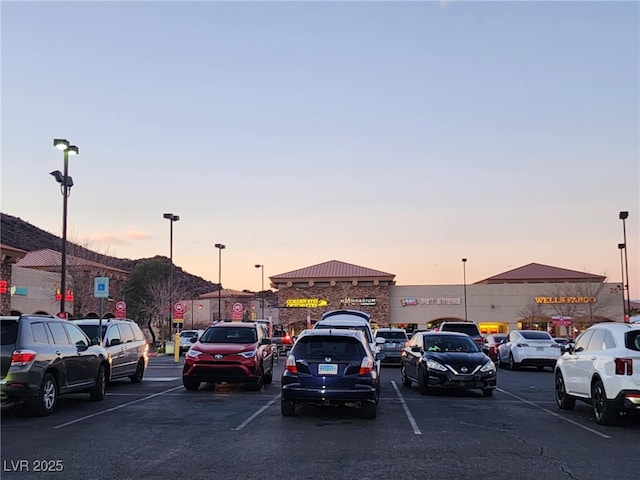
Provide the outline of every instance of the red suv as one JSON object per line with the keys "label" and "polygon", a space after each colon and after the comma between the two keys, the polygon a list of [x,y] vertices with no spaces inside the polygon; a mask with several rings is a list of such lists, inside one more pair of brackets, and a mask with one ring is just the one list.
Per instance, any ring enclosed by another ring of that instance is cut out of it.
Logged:
{"label": "red suv", "polygon": [[264,325],[259,323],[235,322],[220,322],[207,328],[186,354],[183,369],[183,385],[188,390],[197,390],[202,382],[217,383],[247,383],[255,390],[260,390],[264,384],[272,383],[274,359],[272,342]]}

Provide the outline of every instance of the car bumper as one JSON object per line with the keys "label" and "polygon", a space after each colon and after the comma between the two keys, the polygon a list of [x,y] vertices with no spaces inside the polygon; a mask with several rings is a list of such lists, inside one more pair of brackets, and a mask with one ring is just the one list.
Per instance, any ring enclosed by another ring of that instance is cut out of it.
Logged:
{"label": "car bumper", "polygon": [[360,385],[354,388],[318,388],[302,387],[298,384],[291,384],[282,386],[282,399],[297,404],[337,405],[351,403],[360,403],[364,402],[375,403],[377,396],[376,388],[372,386]]}
{"label": "car bumper", "polygon": [[4,404],[16,401],[20,401],[28,398],[28,397],[37,395],[37,388],[30,388],[28,384],[26,383],[15,381],[8,381],[2,380],[0,383],[0,403]]}
{"label": "car bumper", "polygon": [[615,399],[615,403],[620,407],[618,408],[628,411],[633,411],[640,412],[640,390],[622,390]]}
{"label": "car bumper", "polygon": [[465,375],[457,375],[451,372],[444,372],[428,370],[428,386],[434,388],[467,390],[470,389],[480,389],[495,388],[497,384],[497,378],[496,373],[481,373]]}
{"label": "car bumper", "polygon": [[381,363],[386,364],[400,364],[402,359],[401,352],[399,351],[391,351],[381,350],[381,353],[384,353],[385,357],[385,358],[381,360]]}
{"label": "car bumper", "polygon": [[201,381],[203,382],[218,383],[224,382],[229,383],[245,383],[255,381],[258,376],[258,366],[254,364],[231,363],[231,362],[224,363],[220,362],[215,363],[197,362],[189,363],[184,364],[183,371],[183,377]]}

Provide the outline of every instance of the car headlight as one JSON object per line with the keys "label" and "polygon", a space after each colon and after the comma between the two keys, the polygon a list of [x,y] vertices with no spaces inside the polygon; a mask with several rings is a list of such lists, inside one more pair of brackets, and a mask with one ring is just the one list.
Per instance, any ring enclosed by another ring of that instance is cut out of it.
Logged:
{"label": "car headlight", "polygon": [[202,352],[193,349],[189,349],[186,355],[187,357],[196,358],[202,354]]}
{"label": "car headlight", "polygon": [[485,373],[489,372],[495,372],[496,370],[495,365],[493,361],[488,361],[480,370],[480,371]]}
{"label": "car headlight", "polygon": [[241,352],[238,354],[244,358],[253,358],[257,352],[254,350],[246,352]]}
{"label": "car headlight", "polygon": [[447,368],[438,362],[432,359],[428,359],[427,362],[427,368],[433,370],[443,371],[447,371]]}

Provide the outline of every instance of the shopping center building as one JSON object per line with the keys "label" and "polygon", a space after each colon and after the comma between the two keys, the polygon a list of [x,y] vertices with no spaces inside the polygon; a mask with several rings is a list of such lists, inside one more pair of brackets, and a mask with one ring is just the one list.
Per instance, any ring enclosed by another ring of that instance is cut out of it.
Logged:
{"label": "shopping center building", "polygon": [[435,328],[444,320],[466,320],[478,323],[483,334],[505,332],[515,329],[533,329],[546,330],[555,336],[572,336],[594,323],[605,321],[624,321],[623,292],[619,283],[607,283],[604,276],[533,263],[485,279],[468,285],[397,285],[393,274],[335,260],[270,277],[271,285],[278,293],[278,320],[295,332],[305,328],[319,319],[324,312],[340,308],[357,309],[369,313],[378,326],[397,326],[409,330]]}

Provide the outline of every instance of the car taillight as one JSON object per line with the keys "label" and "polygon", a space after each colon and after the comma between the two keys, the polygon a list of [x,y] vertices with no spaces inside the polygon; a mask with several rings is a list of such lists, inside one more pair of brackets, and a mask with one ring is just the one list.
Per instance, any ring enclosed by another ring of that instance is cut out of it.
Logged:
{"label": "car taillight", "polygon": [[33,351],[27,350],[17,350],[12,353],[11,359],[11,363],[18,366],[22,366],[27,364],[35,360],[37,353]]}
{"label": "car taillight", "polygon": [[358,374],[361,375],[365,375],[370,374],[373,369],[373,365],[374,367],[373,361],[368,357],[363,357]]}
{"label": "car taillight", "polygon": [[633,360],[629,358],[614,358],[615,366],[615,375],[633,375]]}
{"label": "car taillight", "polygon": [[295,357],[293,355],[289,355],[286,362],[285,367],[286,371],[296,374],[298,373]]}
{"label": "car taillight", "polygon": [[291,343],[291,339],[290,335],[286,335],[284,338],[284,343]]}
{"label": "car taillight", "polygon": [[517,342],[516,347],[528,347],[529,345],[525,343],[518,343]]}

